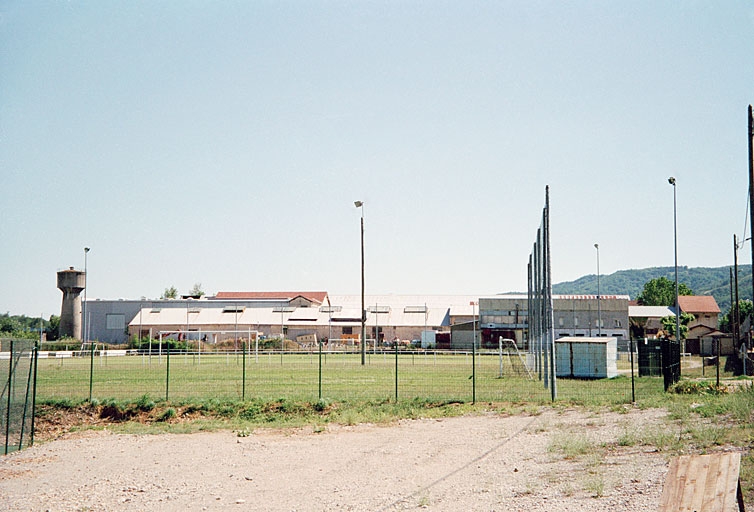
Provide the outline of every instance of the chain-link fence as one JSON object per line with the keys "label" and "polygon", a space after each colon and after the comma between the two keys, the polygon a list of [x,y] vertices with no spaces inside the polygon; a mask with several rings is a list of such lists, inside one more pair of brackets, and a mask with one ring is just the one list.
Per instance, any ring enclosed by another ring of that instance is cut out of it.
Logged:
{"label": "chain-link fence", "polygon": [[[249,351],[244,344],[238,351],[210,352],[163,351],[159,352],[111,351],[100,348],[86,351],[40,354],[38,384],[40,399],[104,400],[108,399],[133,400],[145,395],[158,399],[181,401],[216,399],[227,400],[276,400],[281,399],[315,401],[321,398],[332,400],[416,400],[474,402],[548,402],[553,399],[550,390],[536,370],[530,354],[513,350],[456,351],[416,350],[398,346],[368,351],[363,366],[359,350],[332,350],[322,343],[308,351]],[[559,378],[558,399],[592,403],[631,403],[640,393],[663,392],[662,377],[639,377],[636,358],[622,352],[617,359],[618,376],[605,379]]]}
{"label": "chain-link fence", "polygon": [[0,431],[4,438],[3,450],[4,454],[30,446],[33,442],[34,416],[34,407],[36,387],[35,377],[36,373],[37,353],[35,341],[30,340],[0,339],[0,375],[3,381],[0,397]]}

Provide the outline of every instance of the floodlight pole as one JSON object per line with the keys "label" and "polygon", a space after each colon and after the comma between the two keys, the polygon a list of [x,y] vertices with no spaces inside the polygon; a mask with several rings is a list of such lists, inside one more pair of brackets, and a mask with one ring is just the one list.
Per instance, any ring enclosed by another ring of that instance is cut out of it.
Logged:
{"label": "floodlight pole", "polygon": [[83,317],[83,341],[85,344],[88,340],[87,317],[86,305],[87,307],[87,293],[88,283],[87,262],[87,258],[90,247],[84,247],[84,255],[85,259],[84,272],[84,288]]}
{"label": "floodlight pole", "polygon": [[674,260],[675,282],[675,304],[676,326],[676,339],[679,344],[679,350],[683,353],[681,346],[682,344],[680,326],[679,286],[678,281],[678,262],[677,239],[677,212],[676,189],[676,179],[673,177],[669,177],[668,182],[673,186],[673,197],[674,201],[673,205],[674,221]]}
{"label": "floodlight pole", "polygon": [[355,201],[354,204],[356,207],[361,209],[361,277],[361,355],[361,364],[365,366],[366,344],[366,320],[365,297],[364,259],[364,201]]}
{"label": "floodlight pole", "polygon": [[602,337],[601,336],[601,329],[602,319],[601,315],[600,290],[600,267],[599,244],[595,242],[594,246],[597,252],[597,294],[598,316],[598,336]]}
{"label": "floodlight pole", "polygon": [[[749,192],[750,214],[750,238],[754,238],[752,234],[754,230],[754,199],[754,117],[751,104],[748,108],[748,151],[749,177]],[[751,241],[752,268],[754,268],[754,240]],[[749,346],[751,329],[746,337],[747,343],[747,354]],[[752,291],[754,299],[754,278],[752,281]],[[754,322],[754,312],[751,312],[752,319]],[[745,232],[743,236],[745,237]]]}

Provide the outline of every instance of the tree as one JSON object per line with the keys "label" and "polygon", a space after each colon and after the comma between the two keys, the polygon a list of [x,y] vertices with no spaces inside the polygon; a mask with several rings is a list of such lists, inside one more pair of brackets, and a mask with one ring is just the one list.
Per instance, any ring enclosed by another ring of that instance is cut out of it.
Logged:
{"label": "tree", "polygon": [[178,290],[173,286],[169,286],[171,287],[165,289],[161,298],[162,299],[176,299],[178,294]]}
{"label": "tree", "polygon": [[16,317],[11,317],[8,313],[4,313],[6,314],[0,315],[0,332],[9,335],[17,332],[21,330],[21,324]]}
{"label": "tree", "polygon": [[59,333],[60,317],[56,315],[51,315],[49,321],[46,331],[48,340],[57,340],[59,337]]}
{"label": "tree", "polygon": [[[663,329],[667,336],[675,338],[676,324],[676,316],[667,316],[660,319],[663,326]],[[688,331],[688,324],[695,319],[694,315],[682,311],[680,319],[680,323],[681,339],[686,339]]]}
{"label": "tree", "polygon": [[[675,283],[665,277],[660,277],[649,281],[644,285],[643,290],[637,297],[637,302],[642,305],[649,306],[675,306]],[[693,291],[685,284],[679,282],[678,291],[679,295],[693,295]]]}
{"label": "tree", "polygon": [[196,297],[200,297],[204,295],[205,295],[205,293],[202,289],[202,287],[201,283],[195,283],[193,287],[189,292],[189,296]]}
{"label": "tree", "polygon": [[[724,332],[732,332],[733,307],[731,307],[721,318],[719,322],[719,329]],[[742,324],[749,314],[751,314],[754,307],[754,305],[751,300],[739,300],[739,318]]]}

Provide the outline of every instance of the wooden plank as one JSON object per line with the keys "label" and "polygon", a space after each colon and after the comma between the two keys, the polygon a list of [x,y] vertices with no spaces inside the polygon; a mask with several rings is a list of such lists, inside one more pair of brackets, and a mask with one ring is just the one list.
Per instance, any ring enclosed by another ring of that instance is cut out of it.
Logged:
{"label": "wooden plank", "polygon": [[[697,484],[698,469],[701,459],[700,457],[690,457],[685,465],[685,474],[686,478],[678,492],[680,506],[678,510],[682,512],[693,512],[693,508],[690,508],[697,490],[696,482]],[[681,485],[680,480],[677,485]]]}
{"label": "wooden plank", "polygon": [[701,510],[712,510],[716,499],[716,494],[717,482],[719,479],[722,472],[721,463],[721,457],[713,457],[711,459],[704,490],[704,499]]}
{"label": "wooden plank", "polygon": [[715,500],[712,510],[726,511],[730,509],[726,505],[726,501],[728,493],[727,487],[731,468],[730,467],[727,460],[720,456],[720,467],[721,469],[716,482]]}
{"label": "wooden plank", "polygon": [[726,511],[730,510],[735,511],[738,507],[737,494],[737,490],[739,483],[740,459],[740,453],[728,453],[723,455],[723,460],[720,465],[725,465],[728,469],[725,481],[725,488],[723,500],[721,504],[721,510]]}
{"label": "wooden plank", "polygon": [[681,458],[681,456],[672,460],[667,474],[666,476],[660,503],[660,512],[673,510],[672,507],[677,501],[676,496],[676,483],[678,479],[678,474]]}
{"label": "wooden plank", "polygon": [[744,510],[739,478],[740,466],[740,453],[719,453],[717,454],[678,457],[671,462],[664,486],[659,508],[661,512],[729,512]]}
{"label": "wooden plank", "polygon": [[694,488],[692,497],[688,502],[688,511],[693,512],[698,512],[702,510],[703,502],[705,496],[706,486],[710,479],[714,478],[710,472],[711,466],[718,458],[707,455],[694,458],[697,462],[696,467],[692,466],[689,472],[696,475],[695,481],[693,483]]}
{"label": "wooden plank", "polygon": [[676,512],[679,510],[678,506],[680,505],[686,480],[686,474],[688,467],[688,461],[691,456],[680,456],[672,461],[666,478],[661,501],[661,511]]}

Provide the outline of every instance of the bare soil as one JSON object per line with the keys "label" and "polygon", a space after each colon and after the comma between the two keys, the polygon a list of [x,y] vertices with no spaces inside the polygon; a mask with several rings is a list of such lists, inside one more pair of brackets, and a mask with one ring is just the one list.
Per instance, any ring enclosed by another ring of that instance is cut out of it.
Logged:
{"label": "bare soil", "polygon": [[[192,511],[215,510],[300,511],[394,511],[422,509],[440,511],[656,511],[668,462],[666,455],[649,446],[618,443],[619,439],[639,429],[664,428],[665,411],[629,409],[627,413],[545,409],[538,415],[507,416],[492,414],[439,419],[407,420],[388,425],[366,425],[241,432],[224,431],[192,434],[125,435],[102,430],[68,434],[0,458],[0,502],[5,510],[62,511]],[[585,453],[573,454],[558,448],[571,440],[580,441]]]}

